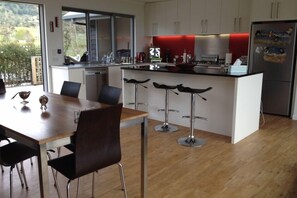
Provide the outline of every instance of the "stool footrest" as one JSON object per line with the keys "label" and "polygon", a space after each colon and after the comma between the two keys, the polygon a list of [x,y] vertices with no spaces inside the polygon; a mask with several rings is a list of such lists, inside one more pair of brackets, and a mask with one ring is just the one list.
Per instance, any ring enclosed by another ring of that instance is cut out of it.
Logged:
{"label": "stool footrest", "polygon": [[[170,109],[167,111],[172,112],[177,112],[178,114],[179,110]],[[165,111],[165,109],[158,109],[158,113],[160,111]]]}
{"label": "stool footrest", "polygon": [[[128,105],[134,105],[136,103],[131,102],[132,103],[128,103]],[[137,103],[139,105],[145,105],[145,103]]]}
{"label": "stool footrest", "polygon": [[[195,116],[195,119],[207,120],[207,118],[199,116]],[[190,118],[190,116],[182,116],[182,118]]]}

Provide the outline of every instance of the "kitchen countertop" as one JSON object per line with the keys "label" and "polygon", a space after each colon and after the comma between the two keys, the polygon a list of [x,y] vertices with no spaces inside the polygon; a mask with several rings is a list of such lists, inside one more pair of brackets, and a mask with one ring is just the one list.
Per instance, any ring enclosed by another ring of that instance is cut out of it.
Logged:
{"label": "kitchen countertop", "polygon": [[152,64],[150,65],[140,65],[142,66],[135,65],[127,67],[121,67],[122,69],[133,70],[144,71],[159,72],[176,73],[187,74],[206,75],[218,76],[227,77],[241,77],[248,76],[260,73],[263,73],[261,72],[255,73],[239,72],[235,72],[229,73],[231,72],[226,71],[226,68],[216,67],[195,66],[192,68],[185,68],[183,69],[179,67],[175,66],[167,66],[165,65],[161,66],[157,66]]}
{"label": "kitchen countertop", "polygon": [[[76,64],[64,65],[51,65],[50,67],[54,68],[69,69],[73,69],[88,68],[92,68],[109,67],[115,67],[132,66],[141,66],[150,64],[148,63],[111,63],[107,64],[99,63],[74,63]],[[168,65],[164,63],[161,63],[157,65],[164,65],[162,64]]]}

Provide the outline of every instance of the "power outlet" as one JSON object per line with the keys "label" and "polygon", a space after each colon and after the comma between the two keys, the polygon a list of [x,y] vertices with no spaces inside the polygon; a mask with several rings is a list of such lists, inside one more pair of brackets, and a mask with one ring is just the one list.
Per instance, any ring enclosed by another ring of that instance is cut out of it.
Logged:
{"label": "power outlet", "polygon": [[62,53],[61,49],[57,49],[57,53],[60,54]]}

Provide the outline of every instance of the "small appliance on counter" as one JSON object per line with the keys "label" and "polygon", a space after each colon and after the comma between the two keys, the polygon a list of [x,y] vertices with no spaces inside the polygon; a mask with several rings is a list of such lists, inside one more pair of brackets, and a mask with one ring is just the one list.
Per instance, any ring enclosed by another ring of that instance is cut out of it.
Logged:
{"label": "small appliance on counter", "polygon": [[145,52],[138,52],[136,56],[136,62],[141,63],[146,62],[146,56]]}
{"label": "small appliance on counter", "polygon": [[203,54],[202,56],[201,54],[201,59],[196,62],[197,64],[197,65],[201,66],[216,65],[220,66],[219,63],[219,55],[217,54]]}
{"label": "small appliance on counter", "polygon": [[162,61],[160,48],[158,47],[150,47],[149,50],[149,57],[151,62],[160,62]]}

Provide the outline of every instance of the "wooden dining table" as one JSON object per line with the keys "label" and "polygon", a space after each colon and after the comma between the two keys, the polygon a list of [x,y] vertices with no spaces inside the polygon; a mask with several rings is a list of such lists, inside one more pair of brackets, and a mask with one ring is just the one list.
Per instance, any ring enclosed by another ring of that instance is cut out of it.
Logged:
{"label": "wooden dining table", "polygon": [[[50,197],[50,189],[47,159],[47,150],[56,148],[70,143],[70,137],[75,133],[77,125],[74,121],[74,112],[78,110],[84,110],[92,108],[103,108],[106,104],[99,103],[97,102],[74,98],[46,92],[32,90],[28,99],[24,102],[18,95],[13,99],[12,98],[17,92],[19,90],[7,88],[5,94],[0,94],[0,109],[1,113],[0,120],[0,124],[5,130],[7,136],[12,138],[37,150],[38,165],[40,188],[40,197],[45,198]],[[149,113],[126,108],[123,108],[121,118],[121,127],[127,127],[139,124],[141,125],[141,173],[140,177],[141,183],[141,197],[143,198],[147,197],[147,136],[148,114]],[[48,97],[47,109],[41,109],[41,105],[38,98],[43,95]]]}

